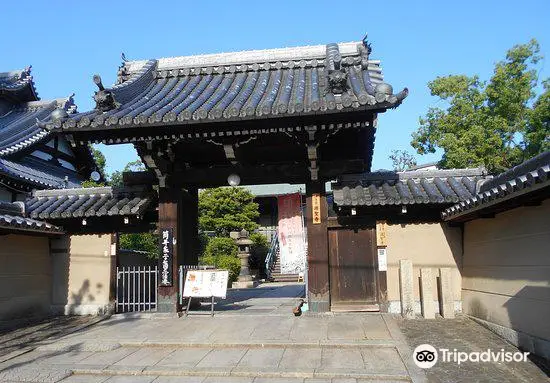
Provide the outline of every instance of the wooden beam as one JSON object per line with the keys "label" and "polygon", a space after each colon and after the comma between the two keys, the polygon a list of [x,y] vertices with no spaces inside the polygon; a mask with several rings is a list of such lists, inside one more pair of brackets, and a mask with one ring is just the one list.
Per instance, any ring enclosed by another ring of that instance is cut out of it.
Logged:
{"label": "wooden beam", "polygon": [[158,180],[152,172],[148,171],[138,171],[134,172],[123,172],[123,184],[126,186],[131,186],[150,185],[157,184]]}
{"label": "wooden beam", "polygon": [[329,268],[328,237],[328,231],[327,227],[328,219],[328,209],[324,182],[313,182],[309,181],[306,185],[306,221],[308,244],[307,254],[308,270],[308,293],[309,309],[314,312],[323,312],[330,311],[330,291]]}
{"label": "wooden beam", "polygon": [[[179,239],[181,221],[178,212],[181,202],[181,190],[174,187],[161,187],[159,190],[159,232],[160,238],[159,249],[161,253],[159,259],[159,281],[157,303],[157,312],[175,312],[179,311],[178,293],[178,256],[181,245]],[[170,285],[162,285],[163,249],[164,246],[168,246],[171,250],[171,275],[167,280]],[[164,231],[171,234],[167,244],[162,244]]]}
{"label": "wooden beam", "polygon": [[182,190],[181,206],[178,210],[179,230],[179,240],[181,243],[179,258],[180,258],[180,264],[187,265],[198,265],[199,238],[198,237],[198,188],[189,188],[186,190]]}

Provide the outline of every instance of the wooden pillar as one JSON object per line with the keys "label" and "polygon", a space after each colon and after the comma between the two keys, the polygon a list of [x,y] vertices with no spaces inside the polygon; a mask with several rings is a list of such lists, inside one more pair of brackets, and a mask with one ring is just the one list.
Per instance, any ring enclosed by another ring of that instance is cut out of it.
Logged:
{"label": "wooden pillar", "polygon": [[313,181],[306,184],[306,222],[308,245],[308,251],[307,255],[308,265],[308,292],[309,310],[313,312],[323,312],[330,311],[329,259],[328,250],[328,233],[327,229],[328,209],[326,197],[325,184],[321,181]]}
{"label": "wooden pillar", "polygon": [[[157,312],[176,312],[179,310],[178,303],[178,276],[177,272],[178,264],[178,255],[181,245],[179,240],[181,221],[178,213],[181,205],[181,189],[171,187],[161,188],[159,190],[159,221],[160,251],[159,264],[157,306]],[[171,254],[168,260],[171,264],[170,270],[172,271],[171,275],[163,281],[163,263],[165,254],[165,250]],[[163,237],[164,233],[168,234],[171,238],[170,243],[163,243]]]}
{"label": "wooden pillar", "polygon": [[181,264],[186,265],[198,265],[198,252],[199,248],[198,229],[198,188],[186,188],[182,193],[181,206],[179,210],[179,218],[181,223],[180,228],[180,233],[181,251],[179,259]]}

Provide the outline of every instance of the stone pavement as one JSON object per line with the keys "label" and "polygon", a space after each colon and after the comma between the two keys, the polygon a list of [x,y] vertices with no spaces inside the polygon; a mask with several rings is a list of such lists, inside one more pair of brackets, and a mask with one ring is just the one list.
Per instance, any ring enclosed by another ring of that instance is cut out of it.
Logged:
{"label": "stone pavement", "polygon": [[209,304],[204,304],[204,309],[182,318],[169,315],[116,315],[84,330],[56,339],[37,342],[33,350],[0,364],[0,381],[63,382],[233,382],[355,382],[366,380],[383,382],[411,381],[417,372],[411,373],[411,363],[403,361],[405,342],[392,334],[399,331],[390,316],[375,314],[330,314],[318,315],[307,313],[300,317],[292,316],[292,310],[304,292],[303,284],[268,284],[256,289],[230,291],[227,300],[216,303],[216,316],[209,317]]}
{"label": "stone pavement", "polygon": [[[410,320],[396,319],[396,323],[413,349],[419,344],[430,344],[437,349],[444,348],[466,352],[486,351],[490,349],[497,352],[502,350],[509,352],[518,352],[516,348],[492,332],[465,316],[454,319],[438,319],[429,321],[420,319]],[[517,382],[550,382],[550,371],[543,361],[531,355],[529,362],[486,363],[466,362],[460,365],[453,363],[443,363],[439,362],[433,367],[425,371],[430,382],[447,382],[451,383],[480,381],[500,383]]]}
{"label": "stone pavement", "polygon": [[[433,380],[434,373],[427,374],[412,363],[411,351],[422,339],[436,340],[440,326],[452,325],[452,321],[419,321],[416,332],[406,325],[418,321],[403,321],[391,315],[371,313],[341,314],[306,314],[295,318],[290,311],[303,292],[303,285],[268,285],[257,289],[231,291],[226,302],[217,303],[216,314],[213,318],[201,312],[182,318],[169,315],[116,315],[93,326],[61,338],[38,342],[26,353],[0,363],[0,382],[206,382],[319,382],[392,382],[459,381],[456,375],[440,374],[445,380]],[[479,375],[466,374],[468,382],[483,377],[483,370],[478,370]],[[431,323],[436,331],[423,338],[421,334],[431,329]],[[512,378],[520,377],[523,370],[519,370]]]}

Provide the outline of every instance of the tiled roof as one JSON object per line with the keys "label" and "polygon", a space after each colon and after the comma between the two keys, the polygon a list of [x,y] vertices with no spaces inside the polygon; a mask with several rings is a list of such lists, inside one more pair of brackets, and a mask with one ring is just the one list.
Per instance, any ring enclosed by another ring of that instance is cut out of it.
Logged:
{"label": "tiled roof", "polygon": [[0,72],[0,97],[5,97],[17,102],[26,102],[39,100],[38,94],[36,91],[31,73],[31,68],[30,66],[22,70],[18,70],[7,72]]}
{"label": "tiled roof", "polygon": [[138,216],[142,214],[149,208],[155,207],[156,199],[156,193],[140,188],[124,188],[98,187],[94,188],[64,189],[35,191],[30,199],[25,202],[28,213],[30,217],[50,220],[107,216]]}
{"label": "tiled roof", "polygon": [[471,169],[426,170],[398,172],[377,172],[358,175],[352,175],[342,176],[340,180],[332,185],[334,203],[339,206],[369,206],[392,205],[427,204],[450,204],[465,200],[475,195],[478,182],[486,175],[485,169],[481,168]]}
{"label": "tiled roof", "polygon": [[[392,87],[384,83],[379,62],[368,58],[370,48],[359,42],[337,44],[181,57],[154,60],[125,62],[120,69],[118,84],[109,89],[101,90],[96,94],[97,109],[93,112],[75,115],[65,121],[50,124],[51,128],[82,129],[129,127],[152,125],[181,125],[205,122],[241,120],[339,112],[343,111],[382,110],[397,106],[407,95],[407,89],[394,95]],[[109,107],[110,96],[115,99]]]}
{"label": "tiled roof", "polygon": [[61,109],[70,114],[76,111],[72,96],[71,97],[53,100],[43,101],[36,101],[13,104],[7,111],[0,113],[0,156],[11,155],[36,143],[45,139],[50,135],[50,131],[40,126],[37,120],[44,121],[49,120],[52,112],[57,109]]}
{"label": "tiled roof", "polygon": [[[469,198],[446,209],[441,213],[444,220],[451,220],[459,217],[474,211],[482,210],[506,201],[512,200],[517,197],[543,190],[550,187],[550,151],[547,151],[521,164],[502,173],[497,176],[482,183],[478,193]],[[546,191],[546,197],[550,196],[550,192]]]}
{"label": "tiled roof", "polygon": [[5,180],[4,183],[13,183],[15,186],[23,184],[31,188],[52,189],[65,187],[70,188],[78,187],[83,180],[76,172],[46,162],[42,160],[36,159],[30,156],[12,161],[4,158],[0,158],[0,179]]}
{"label": "tiled roof", "polygon": [[21,231],[28,232],[28,231],[54,234],[62,234],[64,230],[59,227],[46,222],[26,217],[25,216],[23,203],[19,202],[13,203],[0,202],[0,231],[17,232]]}

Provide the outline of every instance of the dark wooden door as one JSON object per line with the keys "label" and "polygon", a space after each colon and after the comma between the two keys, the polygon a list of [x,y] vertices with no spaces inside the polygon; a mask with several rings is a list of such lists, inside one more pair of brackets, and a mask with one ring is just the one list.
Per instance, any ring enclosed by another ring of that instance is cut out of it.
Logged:
{"label": "dark wooden door", "polygon": [[376,256],[376,242],[375,229],[335,229],[329,231],[329,246],[331,309],[334,311],[363,310],[378,310],[378,268]]}

